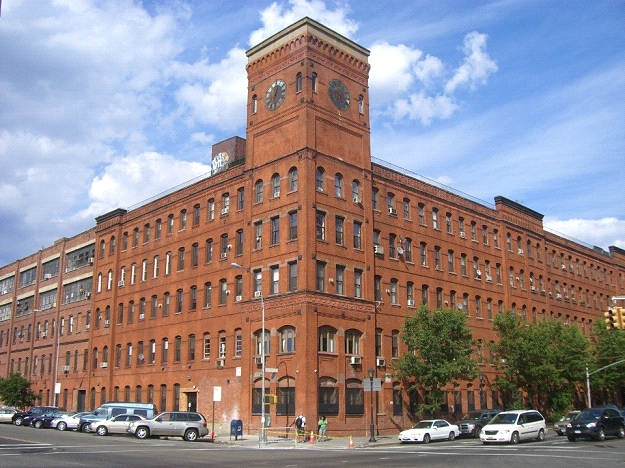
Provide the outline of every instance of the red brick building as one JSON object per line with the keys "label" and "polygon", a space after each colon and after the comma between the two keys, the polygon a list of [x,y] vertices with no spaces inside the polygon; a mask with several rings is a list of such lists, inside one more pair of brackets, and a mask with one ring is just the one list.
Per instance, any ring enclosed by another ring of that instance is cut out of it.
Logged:
{"label": "red brick building", "polygon": [[[57,354],[52,339],[21,339],[22,331],[42,323],[61,324],[58,344],[60,393],[59,404],[72,409],[92,408],[107,400],[152,401],[162,410],[187,409],[202,411],[221,433],[228,430],[231,419],[242,419],[247,432],[260,427],[263,341],[266,367],[265,393],[277,396],[277,404],[265,406],[272,427],[290,425],[301,410],[311,421],[325,413],[331,431],[366,434],[371,416],[368,396],[362,389],[371,367],[383,386],[374,396],[376,430],[392,433],[411,424],[411,405],[418,396],[408,395],[392,374],[390,363],[405,351],[399,334],[405,317],[424,301],[432,308],[460,308],[467,313],[476,339],[486,342],[495,339],[492,328],[494,314],[511,308],[528,321],[559,319],[589,334],[612,296],[625,295],[625,252],[612,246],[608,252],[565,239],[543,230],[542,215],[502,196],[491,207],[370,158],[368,50],[309,19],[303,19],[248,51],[248,104],[246,140],[236,137],[213,146],[213,175],[129,211],[119,209],[98,218],[96,228],[0,270],[0,291],[14,279],[0,299],[0,370],[25,370],[48,403],[56,380],[47,370]],[[492,386],[493,370],[479,345],[475,352],[482,377],[449,392],[443,415],[502,404]],[[67,260],[79,246],[91,249],[79,279],[91,281],[81,289]],[[54,281],[63,299],[42,311],[50,280]],[[17,313],[26,296],[40,307],[34,313]],[[46,276],[46,266],[54,258],[61,259],[57,275]],[[34,282],[22,285],[20,278],[35,267]],[[36,356],[45,356],[47,368],[40,377],[41,363],[35,372]],[[213,404],[214,388],[221,389],[221,400]],[[73,302],[72,287],[83,301]],[[265,331],[260,326],[264,309]]]}

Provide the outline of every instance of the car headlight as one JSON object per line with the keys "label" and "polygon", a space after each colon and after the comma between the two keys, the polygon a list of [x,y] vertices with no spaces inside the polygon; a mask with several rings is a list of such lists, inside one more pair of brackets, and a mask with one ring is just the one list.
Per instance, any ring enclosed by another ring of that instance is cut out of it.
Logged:
{"label": "car headlight", "polygon": [[476,425],[474,424],[468,424],[468,428],[471,430],[473,430],[474,429]]}
{"label": "car headlight", "polygon": [[572,424],[570,423],[568,423],[566,427],[568,428],[572,428]]}
{"label": "car headlight", "polygon": [[506,434],[512,431],[509,429],[503,429],[498,431],[503,434]]}
{"label": "car headlight", "polygon": [[597,422],[590,422],[592,423],[587,423],[586,426],[588,428],[593,428],[597,426]]}

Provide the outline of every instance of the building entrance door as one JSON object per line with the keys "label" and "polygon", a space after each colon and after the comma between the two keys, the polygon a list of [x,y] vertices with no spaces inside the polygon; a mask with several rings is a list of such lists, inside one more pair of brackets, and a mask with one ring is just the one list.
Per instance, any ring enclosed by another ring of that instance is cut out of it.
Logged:
{"label": "building entrance door", "polygon": [[186,392],[187,400],[187,410],[191,412],[196,412],[197,410],[197,392],[188,392],[187,394]]}

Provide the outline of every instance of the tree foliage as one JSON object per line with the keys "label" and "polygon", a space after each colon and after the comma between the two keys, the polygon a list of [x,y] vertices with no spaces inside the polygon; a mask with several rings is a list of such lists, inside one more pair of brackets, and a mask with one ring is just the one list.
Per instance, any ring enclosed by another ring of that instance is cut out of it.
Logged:
{"label": "tree foliage", "polygon": [[19,373],[11,373],[5,378],[0,378],[0,400],[2,400],[5,405],[13,407],[22,408],[30,406],[35,402],[37,396],[31,389],[31,384],[29,380],[24,377]]}
{"label": "tree foliage", "polygon": [[[621,330],[607,330],[603,327],[597,325],[594,329],[593,339],[594,345],[594,360],[589,363],[589,371],[591,373],[596,370],[625,359],[625,331]],[[607,368],[591,375],[591,383],[593,391],[593,400],[598,400],[606,402],[612,402],[616,400],[615,396],[625,381],[625,363],[621,363]]]}
{"label": "tree foliage", "polygon": [[[576,389],[585,382],[586,365],[591,358],[590,340],[576,327],[564,325],[560,320],[546,321],[535,324],[528,324],[522,321],[520,317],[508,311],[495,317],[494,328],[499,337],[499,341],[490,345],[492,363],[499,372],[493,385],[501,391],[505,407],[510,408],[526,407],[531,405],[545,414],[559,414],[570,408],[574,398]],[[525,392],[525,401],[521,396],[520,390]]]}
{"label": "tree foliage", "polygon": [[467,325],[466,315],[461,311],[454,309],[439,309],[432,312],[426,306],[422,306],[414,315],[406,317],[402,332],[402,339],[410,351],[403,354],[394,366],[399,377],[403,380],[409,390],[424,389],[426,400],[418,404],[416,411],[420,413],[432,413],[440,408],[444,401],[444,387],[451,383],[456,387],[460,381],[476,379],[478,373],[477,366],[472,357],[472,350],[476,343],[472,336],[472,331]]}

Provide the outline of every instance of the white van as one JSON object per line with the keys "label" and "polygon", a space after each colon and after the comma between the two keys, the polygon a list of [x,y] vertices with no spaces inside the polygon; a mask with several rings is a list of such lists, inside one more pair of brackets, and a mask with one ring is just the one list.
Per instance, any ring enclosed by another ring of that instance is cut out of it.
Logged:
{"label": "white van", "polygon": [[107,420],[121,414],[134,414],[142,416],[146,418],[151,418],[158,414],[155,404],[143,403],[119,402],[109,402],[103,404],[95,410],[81,417],[77,430],[81,432],[89,432],[91,424],[98,421]]}
{"label": "white van", "polygon": [[500,442],[505,442],[515,444],[522,440],[535,440],[544,441],[547,430],[545,419],[538,411],[532,410],[518,410],[516,411],[507,411],[498,413],[489,423],[484,426],[480,434],[481,441],[485,444]]}

